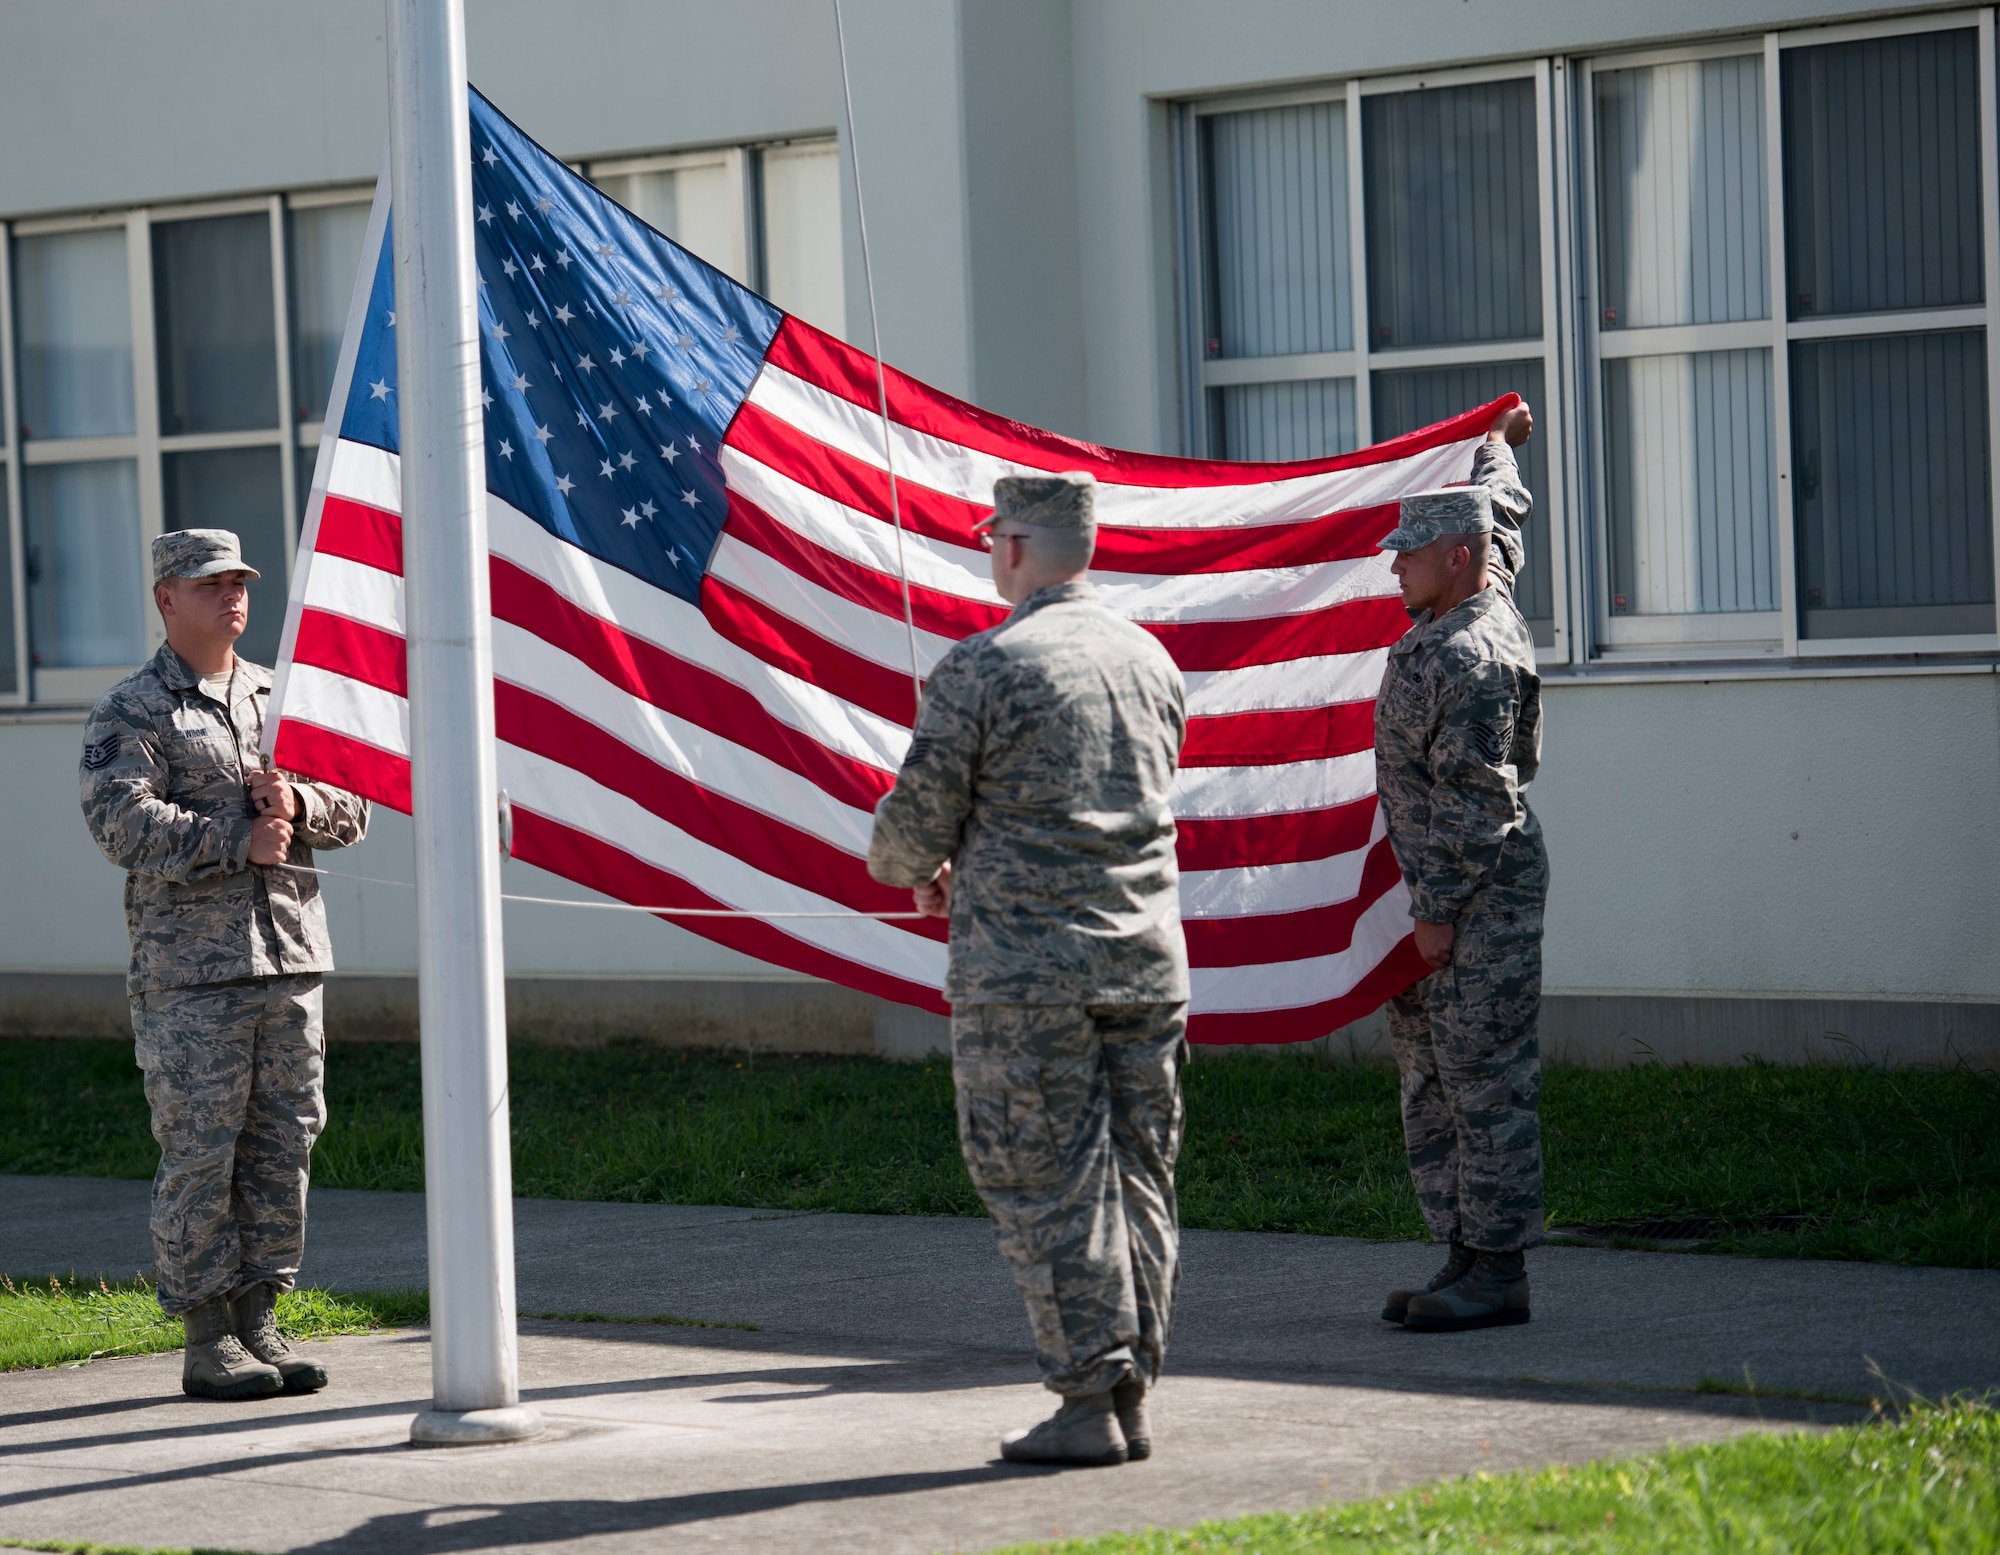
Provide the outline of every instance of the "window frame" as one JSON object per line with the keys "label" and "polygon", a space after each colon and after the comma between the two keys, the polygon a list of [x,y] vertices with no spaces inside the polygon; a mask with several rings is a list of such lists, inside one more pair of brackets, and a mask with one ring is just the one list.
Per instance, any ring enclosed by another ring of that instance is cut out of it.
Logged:
{"label": "window frame", "polygon": [[5,531],[0,540],[6,547],[12,611],[10,618],[15,679],[12,690],[0,690],[0,708],[26,705],[32,684],[27,642],[24,523],[22,517],[21,462],[15,452],[19,441],[16,409],[11,266],[12,225],[0,220],[0,496],[4,496]]}
{"label": "window frame", "polygon": [[[5,352],[4,380],[9,432],[4,441],[16,610],[15,627],[20,678],[16,695],[0,695],[0,705],[85,706],[139,665],[36,668],[31,664],[25,573],[25,514],[22,505],[23,472],[28,468],[115,459],[133,459],[137,472],[139,577],[150,577],[150,545],[164,527],[164,459],[172,453],[273,446],[279,453],[285,570],[275,594],[286,595],[296,555],[298,520],[295,510],[296,440],[289,436],[291,362],[284,194],[162,204],[21,220],[1,225],[6,251],[0,258],[0,346]],[[272,266],[277,396],[272,427],[220,433],[160,433],[152,237],[154,224],[257,212],[266,216]],[[120,228],[125,233],[134,397],[134,433],[114,436],[18,439],[10,252],[15,239]],[[133,602],[143,620],[145,652],[150,657],[164,641],[164,628],[146,593]]]}
{"label": "window frame", "polygon": [[[1609,663],[1711,658],[1809,660],[1911,654],[1986,652],[2000,649],[2000,620],[1995,632],[1894,637],[1803,638],[1797,513],[1793,495],[1790,348],[1795,343],[1980,327],[1985,333],[1988,403],[1989,523],[1995,528],[1995,610],[2000,610],[2000,345],[1994,306],[2000,291],[2000,212],[1996,203],[1996,74],[1994,12],[1981,7],[1823,27],[1772,30],[1686,44],[1589,56],[1578,61],[1571,129],[1578,143],[1577,174],[1569,189],[1578,218],[1577,279],[1569,311],[1578,331],[1576,398],[1587,422],[1576,440],[1589,472],[1578,489],[1588,494],[1578,538],[1588,577],[1576,619],[1587,627],[1587,658]],[[1984,296],[1979,306],[1789,318],[1785,210],[1782,56],[1786,50],[1971,28],[1978,56]],[[1769,317],[1761,320],[1604,331],[1597,303],[1602,226],[1598,218],[1595,78],[1598,73],[1715,58],[1762,59]],[[1744,348],[1769,350],[1771,361],[1778,608],[1772,611],[1646,617],[1643,630],[1610,613],[1610,533],[1602,369],[1608,360]]]}
{"label": "window frame", "polygon": [[[372,183],[344,185],[288,193],[283,197],[284,211],[279,223],[286,269],[281,275],[284,359],[281,379],[287,395],[283,408],[287,423],[295,428],[289,464],[286,468],[288,504],[299,506],[297,479],[300,460],[316,459],[324,429],[324,421],[292,422],[294,400],[290,396],[291,373],[294,367],[291,335],[292,319],[292,290],[289,270],[291,213],[340,206],[370,207],[376,195],[376,185]],[[294,512],[288,530],[288,566],[295,566],[299,516]]]}
{"label": "window frame", "polygon": [[752,164],[754,147],[744,144],[731,144],[675,151],[587,160],[581,167],[582,176],[601,189],[603,178],[721,165],[736,207],[734,267],[717,256],[700,256],[735,279],[755,289],[754,276],[757,269],[761,218]]}
{"label": "window frame", "polygon": [[[1547,521],[1551,589],[1550,644],[1536,646],[1538,662],[1550,665],[1575,662],[1575,588],[1569,513],[1564,373],[1566,359],[1560,264],[1567,149],[1557,124],[1560,60],[1532,57],[1468,67],[1354,78],[1313,87],[1205,96],[1178,104],[1174,137],[1175,184],[1179,192],[1180,300],[1183,369],[1182,438],[1186,454],[1210,458],[1207,406],[1210,389],[1242,385],[1352,378],[1357,447],[1374,443],[1372,372],[1540,360],[1543,373],[1543,401],[1535,406],[1538,438],[1548,440],[1548,489],[1537,494]],[[1370,96],[1524,79],[1534,82],[1538,236],[1540,246],[1542,329],[1539,337],[1419,347],[1374,348],[1369,327],[1365,163],[1361,105]],[[1234,358],[1209,358],[1206,353],[1207,235],[1211,219],[1200,156],[1201,120],[1220,114],[1333,102],[1343,104],[1346,157],[1352,350]]]}

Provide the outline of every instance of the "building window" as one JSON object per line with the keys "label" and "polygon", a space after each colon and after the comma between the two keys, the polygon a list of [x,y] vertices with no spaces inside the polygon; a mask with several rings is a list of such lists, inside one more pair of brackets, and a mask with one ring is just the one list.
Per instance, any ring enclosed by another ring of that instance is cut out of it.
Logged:
{"label": "building window", "polygon": [[1779,556],[1770,333],[1768,205],[1765,176],[1764,59],[1761,51],[1593,72],[1590,91],[1595,153],[1594,197],[1608,619],[1602,642],[1757,640],[1778,632]]}
{"label": "building window", "polygon": [[129,667],[145,656],[145,623],[134,614],[144,548],[138,486],[135,364],[129,230],[122,222],[21,235],[12,245],[18,446],[25,467],[20,473],[23,590],[25,594],[28,661],[43,689],[59,696],[107,682],[103,669]]}
{"label": "building window", "polygon": [[1989,645],[1995,628],[1986,285],[1982,72],[1991,72],[1990,20],[1789,33],[1589,66],[1585,239],[1596,289],[1584,311],[1598,474],[1594,630],[1600,653],[1775,654]]}
{"label": "building window", "polygon": [[586,173],[603,191],[666,236],[784,308],[837,335],[845,334],[845,298],[838,144],[828,137],[773,145],[728,148],[590,163]]}
{"label": "building window", "polygon": [[[1923,637],[1995,631],[1984,306],[1979,104],[1981,57],[1970,27],[1787,49],[1782,58],[1786,305],[1792,322],[1838,320],[1839,335],[1792,339],[1789,362],[1793,477],[1801,599],[1800,634],[1806,638]],[[1939,313],[1979,310],[1977,326],[1939,329]]]}
{"label": "building window", "polygon": [[758,289],[775,305],[838,337],[846,335],[846,305],[840,170],[837,143],[829,138],[764,148],[757,153],[760,199]]}
{"label": "building window", "polygon": [[370,202],[365,192],[326,203],[290,202],[288,244],[292,353],[292,421],[300,427],[316,426],[324,420],[343,341],[370,214]]}
{"label": "building window", "polygon": [[[351,187],[169,208],[0,224],[0,702],[87,703],[145,659],[163,638],[148,588],[151,539],[176,527],[232,528],[261,579],[251,587],[251,623],[239,647],[248,659],[269,664],[279,648],[290,569],[354,295],[374,189]],[[845,296],[840,164],[834,139],[815,139],[595,163],[586,170],[612,196],[677,241],[814,324],[844,334]]]}
{"label": "building window", "polygon": [[295,525],[284,492],[300,457],[289,439],[288,329],[278,277],[284,273],[284,204],[268,197],[191,207],[16,224],[9,238],[0,305],[12,326],[7,351],[15,442],[4,472],[7,549],[6,653],[0,656],[0,699],[83,703],[145,659],[162,637],[147,587],[151,538],[168,528],[213,526],[236,530],[261,580],[252,585],[251,625],[240,646],[248,658],[269,663],[281,631]]}
{"label": "building window", "polygon": [[1408,81],[1351,82],[1314,100],[1197,104],[1181,142],[1190,217],[1185,244],[1195,403],[1187,426],[1191,450],[1208,457],[1269,462],[1345,453],[1516,390],[1536,406],[1546,436],[1529,445],[1522,473],[1538,499],[1516,597],[1538,643],[1560,656],[1563,625],[1556,610],[1561,492],[1551,481],[1550,443],[1561,434],[1559,409],[1545,394],[1554,372],[1550,83],[1546,66],[1532,63]]}

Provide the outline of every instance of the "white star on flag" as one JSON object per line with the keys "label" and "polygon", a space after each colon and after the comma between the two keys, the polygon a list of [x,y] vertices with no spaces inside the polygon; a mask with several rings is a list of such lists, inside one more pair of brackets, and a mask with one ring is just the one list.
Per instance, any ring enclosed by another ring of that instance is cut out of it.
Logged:
{"label": "white star on flag", "polygon": [[574,489],[574,482],[566,474],[557,476],[556,488],[561,494],[566,495]]}

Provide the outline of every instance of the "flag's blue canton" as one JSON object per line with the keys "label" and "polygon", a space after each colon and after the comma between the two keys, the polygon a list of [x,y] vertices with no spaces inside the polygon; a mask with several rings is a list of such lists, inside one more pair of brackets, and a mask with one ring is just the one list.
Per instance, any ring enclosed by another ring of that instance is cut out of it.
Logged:
{"label": "flag's blue canton", "polygon": [[[560,537],[612,564],[693,601],[727,512],[719,447],[783,317],[779,310],[643,224],[534,143],[475,91],[471,108],[488,490]],[[398,450],[392,238],[385,238],[341,429],[343,438]]]}

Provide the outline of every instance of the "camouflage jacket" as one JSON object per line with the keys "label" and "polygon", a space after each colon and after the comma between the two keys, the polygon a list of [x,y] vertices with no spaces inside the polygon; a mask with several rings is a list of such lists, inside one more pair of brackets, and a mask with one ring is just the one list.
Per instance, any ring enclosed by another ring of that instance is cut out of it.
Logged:
{"label": "camouflage jacket", "polygon": [[1522,481],[1513,448],[1503,441],[1481,441],[1474,453],[1470,484],[1484,485],[1489,492],[1495,525],[1493,551],[1488,573],[1502,583],[1510,597],[1525,560],[1523,526],[1533,507],[1533,498]]}
{"label": "camouflage jacket", "polygon": [[1547,891],[1547,860],[1539,824],[1524,796],[1538,769],[1541,734],[1540,689],[1529,633],[1504,588],[1496,585],[1481,591],[1435,620],[1426,611],[1390,651],[1375,713],[1377,785],[1391,843],[1419,920],[1447,924],[1475,912],[1541,907]]}
{"label": "camouflage jacket", "polygon": [[[123,900],[132,949],[127,988],[133,993],[253,977],[332,970],[331,947],[316,877],[248,864],[252,818],[246,775],[263,765],[258,753],[272,680],[269,670],[239,659],[230,709],[205,694],[194,671],[164,644],[149,663],[104,693],[87,722],[79,773],[83,816],[109,861],[128,871]],[[288,862],[311,865],[312,849],[347,846],[362,840],[368,820],[368,802],[337,788],[290,778],[300,803]]]}
{"label": "camouflage jacket", "polygon": [[884,883],[912,887],[930,881],[948,858],[953,864],[947,999],[956,1004],[1141,1003],[1184,1001],[1188,984],[1170,796],[1186,726],[1183,683],[1175,665],[1154,638],[1098,603],[1095,588],[1082,582],[1041,589],[1017,606],[1003,624],[959,642],[940,662],[926,686],[912,741],[895,785],[876,810],[869,871]]}

